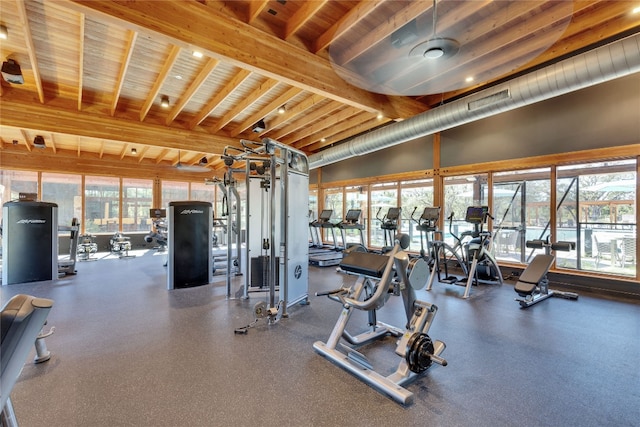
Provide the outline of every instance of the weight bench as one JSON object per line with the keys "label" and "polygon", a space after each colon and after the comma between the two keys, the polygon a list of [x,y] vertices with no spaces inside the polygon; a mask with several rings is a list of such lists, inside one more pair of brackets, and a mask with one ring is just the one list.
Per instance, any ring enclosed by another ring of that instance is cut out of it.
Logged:
{"label": "weight bench", "polygon": [[[408,254],[404,250],[408,245],[408,235],[398,235],[395,239],[395,246],[385,255],[361,252],[353,252],[344,257],[340,265],[341,271],[358,276],[353,286],[315,294],[324,295],[342,304],[342,310],[327,342],[316,341],[313,346],[316,351],[379,391],[389,396],[399,403],[408,404],[413,401],[413,393],[404,387],[430,366],[434,362],[446,366],[447,362],[439,356],[446,347],[442,341],[432,341],[427,333],[438,309],[435,305],[417,300],[411,280],[414,275],[422,278],[429,267],[423,259],[418,259],[416,263],[424,263],[424,266],[410,265]],[[372,365],[364,354],[358,352],[355,348],[387,336],[397,337],[395,352],[401,359],[396,371],[386,377],[374,370]],[[391,295],[402,295],[407,321],[405,328],[394,327],[376,320],[376,311],[381,309]],[[354,337],[346,331],[346,327],[354,310],[366,310],[369,317],[369,330]],[[343,338],[349,345],[340,343]]]}
{"label": "weight bench", "polygon": [[531,248],[544,248],[546,253],[537,255],[522,273],[514,287],[515,292],[520,296],[514,300],[519,302],[521,307],[525,308],[544,300],[552,296],[561,297],[567,299],[578,299],[578,294],[571,292],[565,292],[549,289],[547,274],[552,265],[555,260],[555,256],[551,254],[551,250],[569,251],[575,248],[574,242],[562,242],[550,243],[544,240],[533,240],[526,242],[526,247]]}
{"label": "weight bench", "polygon": [[0,394],[0,405],[2,412],[0,418],[2,426],[18,426],[10,397],[12,390],[20,374],[31,349],[38,339],[41,330],[46,322],[48,314],[53,304],[52,300],[34,297],[29,295],[19,294],[10,299],[2,309],[0,316],[1,339],[0,348],[0,363],[1,367],[0,380],[1,387]]}

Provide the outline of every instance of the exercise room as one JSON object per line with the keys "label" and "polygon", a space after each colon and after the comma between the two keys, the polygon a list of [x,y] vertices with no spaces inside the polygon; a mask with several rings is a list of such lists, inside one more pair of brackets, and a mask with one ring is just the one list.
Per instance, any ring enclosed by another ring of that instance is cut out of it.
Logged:
{"label": "exercise room", "polygon": [[0,0],[1,85],[0,90],[0,190],[1,426],[252,426],[263,422],[289,426],[636,426],[640,417],[640,281],[638,225],[640,205],[640,1],[427,1],[158,1]]}

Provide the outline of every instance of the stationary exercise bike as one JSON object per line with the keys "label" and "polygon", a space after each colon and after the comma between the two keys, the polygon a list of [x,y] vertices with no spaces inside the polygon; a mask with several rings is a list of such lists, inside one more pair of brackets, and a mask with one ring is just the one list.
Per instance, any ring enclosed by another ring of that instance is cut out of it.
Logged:
{"label": "stationary exercise bike", "polygon": [[561,241],[554,243],[549,243],[548,236],[546,240],[531,240],[526,242],[526,247],[534,249],[545,248],[545,254],[538,254],[522,273],[514,287],[515,292],[519,295],[515,300],[519,302],[521,308],[526,308],[552,296],[575,300],[579,298],[577,293],[554,290],[548,288],[549,281],[547,277],[548,272],[555,260],[555,256],[551,251],[570,251],[575,249],[575,242]]}
{"label": "stationary exercise bike", "polygon": [[[346,256],[339,265],[343,272],[357,276],[356,282],[350,287],[342,287],[333,291],[317,293],[316,295],[325,295],[341,304],[342,309],[337,321],[326,343],[319,341],[315,342],[313,346],[316,351],[379,391],[406,405],[413,401],[413,393],[404,387],[422,374],[434,363],[446,366],[447,361],[439,356],[445,349],[445,342],[430,339],[428,332],[437,311],[437,306],[417,299],[416,292],[424,283],[422,279],[415,280],[415,273],[429,268],[409,268],[410,260],[408,255],[404,250],[409,246],[409,235],[399,233],[395,238],[395,244],[386,255],[364,252],[352,252]],[[358,351],[363,346],[388,336],[396,337],[395,355],[401,357],[396,371],[386,376],[377,372],[364,354]],[[392,295],[402,296],[406,319],[406,323],[401,327],[395,327],[377,320],[377,311],[381,309]],[[353,337],[346,329],[351,316],[355,310],[367,311],[369,330]],[[417,264],[427,264],[424,260],[418,258]]]}
{"label": "stationary exercise bike", "polygon": [[136,255],[129,255],[129,250],[131,250],[131,245],[130,238],[126,236],[122,233],[118,231],[110,238],[110,249],[111,253],[119,256],[119,258],[132,258]]}
{"label": "stationary exercise bike", "polygon": [[91,257],[98,252],[98,246],[94,240],[97,236],[86,233],[79,236],[79,241],[77,250],[78,260],[83,261],[95,260],[96,259]]}

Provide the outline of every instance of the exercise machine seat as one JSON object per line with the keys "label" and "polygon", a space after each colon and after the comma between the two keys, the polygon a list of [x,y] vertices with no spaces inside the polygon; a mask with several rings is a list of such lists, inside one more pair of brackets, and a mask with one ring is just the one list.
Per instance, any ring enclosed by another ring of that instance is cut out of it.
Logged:
{"label": "exercise machine seat", "polygon": [[541,254],[536,256],[526,269],[524,270],[514,288],[517,293],[522,296],[531,295],[535,290],[541,280],[542,280],[549,270],[554,261],[555,257],[553,255]]}
{"label": "exercise machine seat", "polygon": [[381,278],[383,274],[389,259],[388,256],[365,252],[351,252],[346,256],[344,257],[340,264],[341,269],[348,272],[377,278]]}
{"label": "exercise machine seat", "polygon": [[4,409],[12,390],[21,372],[27,358],[41,330],[45,324],[49,312],[54,302],[50,299],[38,298],[23,294],[19,294],[10,299],[2,309],[0,315],[1,342],[0,347],[0,363],[1,367],[0,380],[1,387],[0,394],[0,410]]}

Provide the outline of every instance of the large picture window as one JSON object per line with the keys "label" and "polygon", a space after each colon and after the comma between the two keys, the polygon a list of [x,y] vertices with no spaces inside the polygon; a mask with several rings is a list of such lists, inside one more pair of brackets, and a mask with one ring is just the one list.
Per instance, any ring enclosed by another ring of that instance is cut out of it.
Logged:
{"label": "large picture window", "polygon": [[558,167],[557,194],[558,205],[556,226],[559,240],[576,241],[577,249],[575,254],[557,252],[557,265],[568,268],[629,276],[635,276],[637,263],[636,242],[637,237],[636,186],[636,160],[602,162]]}
{"label": "large picture window", "polygon": [[50,173],[42,173],[42,201],[56,203],[58,206],[58,224],[63,225],[70,226],[74,218],[78,219],[82,218],[82,176],[78,175]]}
{"label": "large picture window", "polygon": [[113,233],[119,230],[120,192],[120,180],[116,177],[107,177],[85,176],[85,208],[84,219],[85,231],[88,233]]}
{"label": "large picture window", "polygon": [[150,209],[152,208],[153,196],[153,180],[131,179],[123,179],[122,191],[123,195],[122,212],[122,229],[124,232],[147,231],[151,228],[149,217]]}

